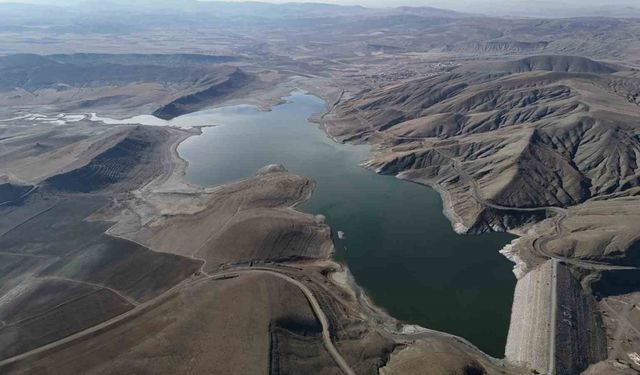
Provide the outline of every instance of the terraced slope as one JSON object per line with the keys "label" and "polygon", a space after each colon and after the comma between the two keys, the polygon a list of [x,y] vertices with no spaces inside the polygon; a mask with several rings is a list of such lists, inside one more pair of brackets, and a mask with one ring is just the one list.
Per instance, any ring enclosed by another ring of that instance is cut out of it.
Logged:
{"label": "terraced slope", "polygon": [[[129,180],[135,177],[144,179],[154,175],[153,164],[149,163],[160,151],[154,148],[159,146],[158,139],[150,138],[148,132],[142,131],[137,127],[129,131],[115,144],[94,158],[86,165],[80,168],[54,176],[46,180],[45,184],[61,191],[85,193],[102,190],[115,184],[131,184]],[[155,136],[162,138],[162,132],[158,132]]]}

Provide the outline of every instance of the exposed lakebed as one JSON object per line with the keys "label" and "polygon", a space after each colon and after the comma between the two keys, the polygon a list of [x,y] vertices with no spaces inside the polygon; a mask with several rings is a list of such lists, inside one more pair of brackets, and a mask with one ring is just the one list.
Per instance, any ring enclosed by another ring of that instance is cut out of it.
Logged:
{"label": "exposed lakebed", "polygon": [[[462,336],[493,356],[502,357],[504,350],[515,283],[511,263],[497,251],[514,238],[506,233],[495,233],[478,236],[456,234],[442,212],[442,202],[437,191],[388,176],[380,176],[359,166],[369,153],[368,146],[344,145],[333,142],[318,127],[307,120],[311,114],[323,111],[325,103],[319,98],[295,91],[284,104],[276,106],[270,111],[259,111],[254,106],[242,105],[206,110],[182,116],[170,121],[163,121],[151,116],[140,116],[122,121],[99,119],[106,122],[137,123],[180,126],[217,125],[203,129],[203,135],[186,139],[178,148],[180,155],[189,162],[187,179],[201,185],[216,185],[247,177],[266,164],[278,163],[295,173],[313,178],[318,183],[311,199],[298,207],[301,211],[325,215],[334,232],[338,259],[347,263],[358,284],[364,288],[375,303],[402,321]],[[338,238],[338,231],[344,232],[343,238]]]}

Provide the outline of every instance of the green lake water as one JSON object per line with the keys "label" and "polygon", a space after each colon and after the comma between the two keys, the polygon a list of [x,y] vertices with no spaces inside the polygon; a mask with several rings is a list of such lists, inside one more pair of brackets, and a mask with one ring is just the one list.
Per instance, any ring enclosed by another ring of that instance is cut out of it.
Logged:
{"label": "green lake water", "polygon": [[317,185],[312,198],[297,208],[306,212],[325,215],[334,232],[345,231],[344,240],[334,237],[337,250],[336,258],[347,264],[355,278],[376,304],[401,321],[451,333],[464,337],[489,354],[498,357],[503,356],[515,283],[511,262],[497,252],[514,237],[503,232],[477,236],[456,234],[443,214],[440,196],[432,189],[388,176],[380,176],[358,165],[368,156],[368,146],[342,145],[332,141],[314,124],[307,121],[311,114],[321,112],[325,104],[319,98],[295,91],[284,104],[276,106],[269,112],[258,111],[254,106],[240,105],[201,111],[165,121],[149,116],[137,116],[136,122],[160,125],[192,126],[197,125],[218,125],[203,129],[203,135],[189,138],[179,146],[178,151],[189,163],[187,179],[203,186],[222,184],[249,176],[264,165],[276,163],[284,165],[288,170],[314,179]]}

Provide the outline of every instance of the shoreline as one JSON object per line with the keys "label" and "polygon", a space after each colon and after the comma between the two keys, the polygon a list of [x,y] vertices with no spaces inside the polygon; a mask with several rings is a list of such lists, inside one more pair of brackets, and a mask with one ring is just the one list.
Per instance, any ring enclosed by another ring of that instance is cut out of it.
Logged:
{"label": "shoreline", "polygon": [[406,178],[402,171],[394,177],[397,179],[408,182],[417,184],[432,189],[438,193],[442,201],[443,209],[442,214],[449,220],[454,231],[460,235],[464,235],[468,233],[468,228],[463,224],[463,220],[455,211],[450,192],[437,183],[425,183]]}
{"label": "shoreline", "polygon": [[[338,261],[334,258],[335,250],[335,243],[331,255],[326,261],[336,269],[328,277],[331,282],[356,297],[358,304],[362,309],[360,313],[365,315],[375,326],[395,341],[403,343],[410,343],[420,338],[435,335],[460,342],[477,354],[481,353],[483,357],[495,364],[502,365],[504,359],[496,358],[489,355],[464,338],[452,334],[402,322],[392,316],[382,308],[376,305],[368,296],[365,290],[359,286],[349,271],[347,264]],[[205,194],[214,190],[223,185],[208,187],[200,186],[190,182],[185,178],[189,162],[182,157],[178,151],[180,144],[192,136],[201,135],[203,130],[199,127],[187,128],[178,128],[172,127],[172,131],[179,131],[183,133],[168,140],[168,160],[167,169],[164,173],[137,190],[139,194],[145,191],[175,193],[179,192],[197,194]],[[395,178],[408,182],[412,182],[433,189],[439,193],[443,204],[443,213],[452,224],[456,233],[461,234],[460,229],[463,224],[455,211],[448,191],[437,184],[428,185],[410,180],[399,175]],[[304,198],[290,206],[289,208],[298,212],[295,207],[312,197],[315,180],[313,185]],[[326,136],[337,142],[326,130],[322,125],[321,119],[313,115],[309,122],[318,123]],[[233,182],[241,181],[252,177],[248,176]],[[313,95],[306,91],[305,95]],[[338,281],[342,276],[343,282]],[[114,233],[110,234],[121,237]]]}
{"label": "shoreline", "polygon": [[[437,334],[463,341],[469,346],[482,353],[486,357],[496,361],[502,361],[502,359],[493,357],[478,349],[474,344],[463,338],[446,332],[434,330],[417,325],[403,322],[395,318],[382,308],[376,305],[368,296],[366,292],[354,279],[350,272],[347,264],[338,261],[332,256],[328,261],[337,266],[340,271],[334,271],[338,274],[345,271],[347,283],[341,284],[357,297],[359,302],[364,309],[369,312],[369,317],[375,320],[387,334],[393,335],[396,339],[401,338],[402,341],[411,341],[421,334]],[[442,214],[447,218],[458,235],[463,235],[467,230],[460,217],[455,211],[449,192],[438,184],[428,185],[408,179],[398,174],[396,178],[408,182],[415,183],[434,190],[439,193],[443,206]],[[326,100],[305,89],[294,88],[278,101],[286,103],[286,97],[297,91],[301,91],[306,95],[316,96],[325,102],[325,111],[310,115],[308,122],[318,124],[325,136],[337,143],[342,143],[330,134],[324,124],[323,118],[334,109],[338,102],[337,98],[332,105]],[[293,205],[289,208],[294,209],[297,205],[309,199],[314,192],[310,189],[309,196]],[[177,157],[183,160],[179,155],[176,148]],[[345,92],[341,92],[339,98],[343,96]],[[188,162],[184,161],[186,170]],[[199,187],[206,190],[206,187]],[[260,111],[262,109],[256,106]]]}
{"label": "shoreline", "polygon": [[[436,331],[416,325],[420,331],[414,335],[432,333],[443,334],[449,337],[462,340],[468,347],[478,351],[484,356],[492,360],[496,364],[502,365],[506,362],[518,366],[524,365],[522,361],[510,361],[508,354],[513,346],[513,332],[523,329],[523,322],[514,322],[513,316],[518,315],[518,311],[526,310],[529,306],[523,305],[518,296],[518,291],[521,284],[521,278],[527,274],[526,264],[509,251],[521,237],[521,235],[510,231],[517,238],[496,251],[514,264],[512,269],[516,282],[512,294],[512,303],[507,336],[504,348],[504,358],[494,358],[478,348],[466,339],[444,332]],[[450,223],[456,235],[467,235],[469,228],[465,226],[462,219],[455,210],[450,192],[437,183],[427,183],[410,179],[402,171],[393,177],[403,181],[417,184],[432,189],[437,192],[441,199],[443,208],[442,213]],[[342,143],[329,133],[327,125],[324,120],[325,116],[333,112],[338,102],[337,100],[333,105],[327,106],[327,110],[315,121],[328,137],[338,143]],[[376,307],[370,299],[366,298],[361,301],[375,313],[382,313],[393,319],[395,319],[382,309]],[[400,335],[406,339],[411,340],[412,334],[398,332],[394,335]],[[361,165],[367,169],[371,169],[367,160]],[[355,281],[353,287],[364,291]],[[413,326],[405,325],[398,321],[401,328]],[[366,142],[371,148],[375,146]]]}

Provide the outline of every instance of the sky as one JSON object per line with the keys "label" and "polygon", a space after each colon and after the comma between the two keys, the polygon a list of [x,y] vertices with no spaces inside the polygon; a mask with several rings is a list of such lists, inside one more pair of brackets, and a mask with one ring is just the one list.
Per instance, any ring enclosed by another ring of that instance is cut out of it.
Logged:
{"label": "sky", "polygon": [[[546,0],[253,0],[258,1],[277,3],[296,2],[305,2],[328,3],[347,5],[360,5],[369,7],[392,6],[430,6],[463,8],[468,7],[474,7],[486,5],[496,6],[497,5],[514,7],[523,5],[534,6],[546,6],[552,4],[562,3],[567,6],[592,6],[605,4],[609,6],[614,5],[624,5],[631,6],[638,5],[639,0],[562,0],[558,1]],[[45,2],[50,4],[59,3],[64,3],[66,0],[0,0],[0,3],[36,3]],[[224,0],[227,1],[244,1],[242,0]],[[218,1],[216,0],[199,0],[202,1]],[[130,0],[134,4],[136,0]]]}

